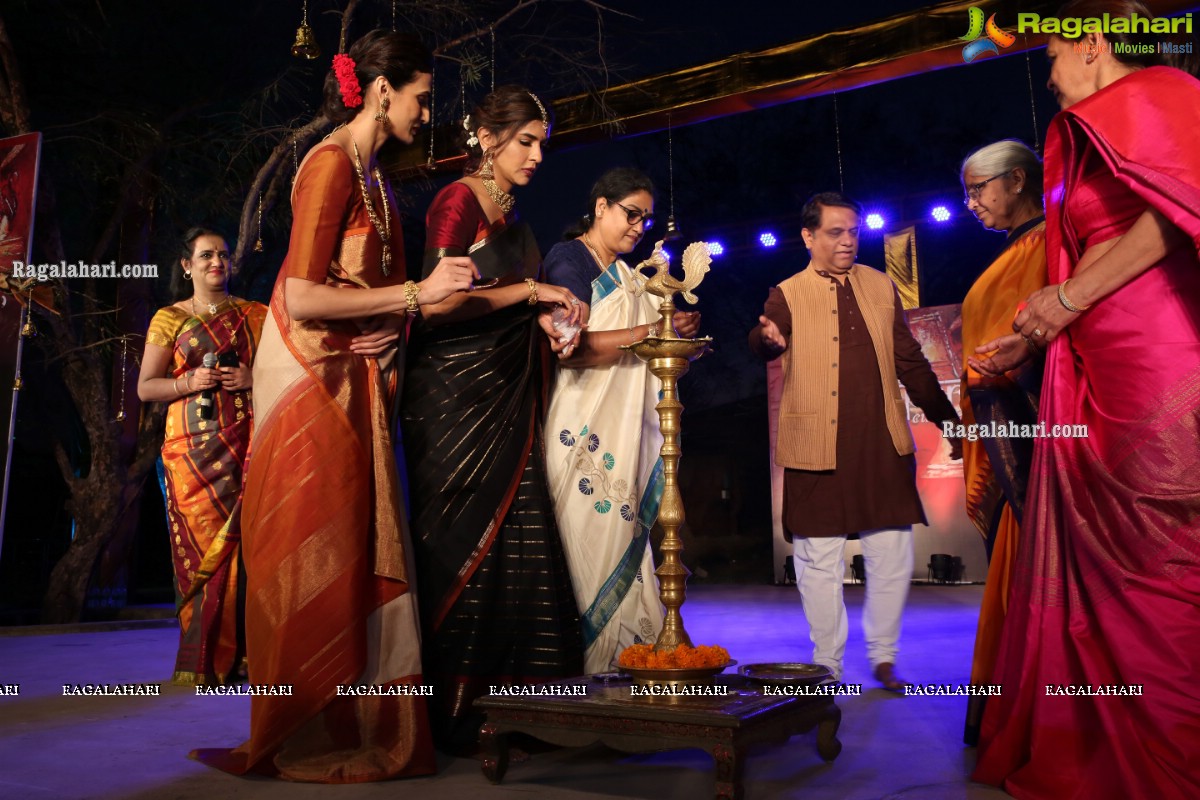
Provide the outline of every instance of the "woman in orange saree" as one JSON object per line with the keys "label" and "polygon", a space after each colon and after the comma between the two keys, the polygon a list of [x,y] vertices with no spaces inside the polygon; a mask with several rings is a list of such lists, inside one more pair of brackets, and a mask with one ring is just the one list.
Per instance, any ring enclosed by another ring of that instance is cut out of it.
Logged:
{"label": "woman in orange saree", "polygon": [[[169,402],[160,476],[166,507],[174,568],[180,640],[172,682],[181,685],[220,685],[234,679],[245,651],[239,585],[242,580],[238,538],[223,530],[241,495],[243,470],[249,449],[252,420],[250,371],[267,307],[228,295],[229,249],[221,235],[196,227],[184,235],[181,269],[172,276],[177,291],[190,284],[192,297],[158,310],[150,322],[138,385],[141,400]],[[205,356],[217,356],[220,368],[205,366]]]}
{"label": "woman in orange saree", "polygon": [[423,283],[406,282],[400,226],[388,188],[375,164],[376,153],[390,137],[409,144],[429,115],[430,55],[418,42],[400,34],[373,31],[337,57],[326,81],[325,114],[343,124],[305,157],[292,192],[293,224],[287,257],[275,285],[255,373],[256,430],[241,515],[247,576],[246,629],[251,682],[291,688],[291,694],[252,696],[250,740],[235,750],[200,750],[195,757],[238,775],[252,771],[297,781],[351,783],[433,773],[435,766],[422,687],[419,633],[406,526],[398,486],[389,415],[397,387],[395,346],[404,328],[406,312],[470,287],[474,270],[468,258],[444,259]]}
{"label": "woman in orange saree", "polygon": [[[966,358],[960,402],[964,424],[1030,425],[1036,422],[1043,360],[1023,339],[1016,342],[1023,362],[1000,376],[983,375],[976,367],[975,348],[1011,331],[1012,311],[1021,300],[1046,285],[1045,223],[1042,211],[1042,165],[1036,154],[1020,141],[1004,140],[979,149],[965,159],[960,172],[968,208],[986,228],[1007,232],[1007,239],[991,265],[975,281],[962,303],[962,343]],[[989,560],[988,577],[980,613],[970,682],[989,685],[1006,607],[1010,573],[1017,546],[1032,455],[1033,440],[1010,436],[963,440],[963,457],[967,513],[984,537]],[[986,697],[969,698],[964,741],[976,745]]]}

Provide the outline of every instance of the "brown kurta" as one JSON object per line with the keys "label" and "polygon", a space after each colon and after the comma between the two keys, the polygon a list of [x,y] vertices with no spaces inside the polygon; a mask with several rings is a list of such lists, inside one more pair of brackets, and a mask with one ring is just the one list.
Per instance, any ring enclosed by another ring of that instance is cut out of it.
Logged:
{"label": "brown kurta", "polygon": [[[785,535],[808,537],[838,536],[879,528],[905,526],[926,520],[915,484],[915,456],[898,454],[887,427],[883,403],[884,396],[876,354],[850,283],[827,278],[837,287],[840,354],[838,358],[839,380],[838,419],[849,422],[838,427],[835,470],[817,471],[786,469],[783,514]],[[897,294],[893,330],[896,374],[914,403],[923,409],[930,421],[957,420],[957,415],[907,326]],[[777,325],[782,335],[791,342],[792,314],[781,291],[772,287],[763,314]],[[751,349],[766,360],[775,357],[762,343],[759,326],[748,336]]]}

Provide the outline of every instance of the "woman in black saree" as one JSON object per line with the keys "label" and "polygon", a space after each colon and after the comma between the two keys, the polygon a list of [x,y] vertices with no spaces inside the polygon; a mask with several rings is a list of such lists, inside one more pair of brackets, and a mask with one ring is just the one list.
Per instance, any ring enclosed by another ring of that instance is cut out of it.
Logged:
{"label": "woman in black saree", "polygon": [[549,121],[541,101],[522,87],[497,88],[466,120],[468,175],[440,191],[427,215],[426,269],[447,255],[470,255],[481,274],[478,291],[422,308],[424,317],[414,326],[402,410],[403,433],[410,478],[412,523],[424,633],[424,672],[434,686],[433,709],[435,740],[444,750],[461,751],[474,747],[482,718],[470,705],[492,685],[538,682],[582,673],[582,640],[579,620],[544,470],[543,420],[553,360],[550,347],[551,309],[561,307],[560,323],[575,324],[582,307],[569,291],[540,282],[541,259],[532,231],[513,214],[512,187],[528,183],[541,161],[541,148],[549,133]]}

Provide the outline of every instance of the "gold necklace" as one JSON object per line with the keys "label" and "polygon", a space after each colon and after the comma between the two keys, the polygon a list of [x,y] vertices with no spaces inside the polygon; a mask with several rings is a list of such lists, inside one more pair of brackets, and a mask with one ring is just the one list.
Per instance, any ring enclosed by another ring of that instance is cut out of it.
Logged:
{"label": "gold necklace", "polygon": [[390,241],[390,208],[387,200],[388,190],[377,165],[372,173],[380,187],[382,200],[384,208],[382,225],[366,183],[364,170],[356,143],[352,138],[352,145],[355,157],[355,166],[366,209],[370,220],[382,240],[381,269],[384,276],[390,275],[391,258]]}
{"label": "gold necklace", "polygon": [[509,193],[499,188],[498,184],[491,177],[482,179],[483,186],[488,196],[499,208],[506,215],[511,212],[515,205],[515,197]]}
{"label": "gold necklace", "polygon": [[599,255],[597,250],[593,247],[586,232],[581,236],[581,239],[593,256],[601,271],[602,272],[606,271],[607,267]]}

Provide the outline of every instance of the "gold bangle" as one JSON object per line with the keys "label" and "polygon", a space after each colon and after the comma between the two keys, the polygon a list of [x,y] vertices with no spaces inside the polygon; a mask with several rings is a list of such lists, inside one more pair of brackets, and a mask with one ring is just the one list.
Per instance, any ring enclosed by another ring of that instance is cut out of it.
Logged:
{"label": "gold bangle", "polygon": [[532,306],[537,305],[539,301],[536,281],[528,277],[525,281],[529,289],[530,295],[527,303]]}
{"label": "gold bangle", "polygon": [[420,285],[411,280],[407,280],[403,287],[406,304],[408,313],[416,314],[419,313],[419,308],[418,295],[421,289]]}
{"label": "gold bangle", "polygon": [[173,389],[178,397],[182,397],[183,393],[179,389],[178,384],[177,386],[179,377],[177,376],[173,381]]}
{"label": "gold bangle", "polygon": [[193,393],[193,389],[190,378],[191,378],[192,372],[185,372],[184,377],[185,381],[185,385],[187,389],[187,394]]}
{"label": "gold bangle", "polygon": [[1069,278],[1059,284],[1057,292],[1060,303],[1069,311],[1073,313],[1080,313],[1090,308],[1092,306],[1079,306],[1070,301],[1066,294],[1065,288],[1071,279]]}

